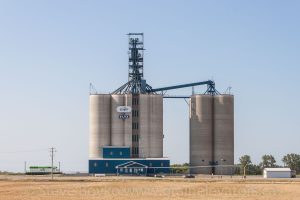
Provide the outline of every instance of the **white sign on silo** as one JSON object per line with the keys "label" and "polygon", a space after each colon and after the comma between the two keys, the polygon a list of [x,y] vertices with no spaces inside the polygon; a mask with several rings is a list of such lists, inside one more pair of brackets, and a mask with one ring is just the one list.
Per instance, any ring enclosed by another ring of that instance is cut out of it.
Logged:
{"label": "white sign on silo", "polygon": [[118,111],[116,112],[123,113],[130,113],[131,111],[131,107],[129,106],[118,106],[116,110]]}

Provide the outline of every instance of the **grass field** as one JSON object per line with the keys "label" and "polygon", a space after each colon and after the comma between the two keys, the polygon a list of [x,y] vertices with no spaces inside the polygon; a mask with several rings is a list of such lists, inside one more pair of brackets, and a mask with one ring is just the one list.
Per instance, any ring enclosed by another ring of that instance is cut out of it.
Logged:
{"label": "grass field", "polygon": [[120,200],[126,199],[133,200],[139,199],[142,200],[158,199],[162,200],[171,199],[192,199],[196,200],[200,199],[217,200],[238,199],[243,200],[254,199],[287,200],[300,199],[300,179],[278,179],[266,180],[256,177],[249,178],[244,180],[239,177],[230,178],[226,177],[222,179],[205,177],[200,177],[195,179],[171,178],[152,178],[140,177],[142,178],[128,177],[55,177],[54,181],[50,181],[50,177],[0,175],[0,200],[94,200],[98,199],[109,200],[113,199]]}

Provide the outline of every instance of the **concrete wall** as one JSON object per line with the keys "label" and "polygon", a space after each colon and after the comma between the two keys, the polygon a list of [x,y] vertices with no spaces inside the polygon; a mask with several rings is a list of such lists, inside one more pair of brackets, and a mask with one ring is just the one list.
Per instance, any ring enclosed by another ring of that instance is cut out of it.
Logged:
{"label": "concrete wall", "polygon": [[149,157],[150,153],[150,136],[149,131],[150,133],[150,127],[148,123],[149,121],[149,100],[148,95],[139,94],[139,99],[139,143],[139,156],[140,158],[144,158]]}
{"label": "concrete wall", "polygon": [[89,114],[90,122],[90,126],[89,124],[90,129],[89,134],[90,132],[89,141],[89,157],[92,158],[97,158],[102,157],[102,146],[106,146],[110,145],[110,127],[111,129],[110,122],[111,119],[110,114],[110,109],[111,99],[110,101],[111,96],[107,94],[101,94],[97,95],[90,95],[90,110]]}
{"label": "concrete wall", "polygon": [[111,95],[111,145],[114,146],[130,146],[131,148],[132,142],[132,118],[131,113],[125,113],[129,115],[131,116],[127,119],[120,119],[118,115],[122,114],[117,112],[117,107],[120,106],[132,106],[132,96],[130,95],[121,94],[117,94],[115,95]]}
{"label": "concrete wall", "polygon": [[150,112],[150,117],[149,115],[150,121],[149,120],[150,129],[150,157],[153,158],[158,158],[163,157],[163,99],[161,95],[151,95],[149,104],[150,108],[149,110]]}
{"label": "concrete wall", "polygon": [[147,157],[154,158],[163,157],[163,99],[161,95],[149,94],[139,94],[139,133],[140,137],[139,142],[139,157],[144,158],[142,157]]}
{"label": "concrete wall", "polygon": [[234,165],[234,97],[231,95],[218,95],[214,96],[206,95],[193,95],[190,100],[190,162],[191,166],[208,166],[215,163],[218,166],[213,169],[210,167],[191,169],[191,173],[199,173],[210,174],[214,169],[215,174],[233,174],[233,167],[223,166],[220,165]]}
{"label": "concrete wall", "polygon": [[[220,165],[234,165],[234,99],[233,95],[215,95],[214,98],[214,145],[213,143],[214,149],[214,160]],[[215,173],[216,174],[232,174],[232,167],[217,167]]]}
{"label": "concrete wall", "polygon": [[[195,95],[190,98],[190,164],[193,168],[193,166],[208,166],[213,159],[213,129],[212,131],[213,126],[212,122],[213,118],[213,97],[209,95]],[[210,167],[196,168],[190,170],[190,173],[194,173],[209,174],[212,172]]]}

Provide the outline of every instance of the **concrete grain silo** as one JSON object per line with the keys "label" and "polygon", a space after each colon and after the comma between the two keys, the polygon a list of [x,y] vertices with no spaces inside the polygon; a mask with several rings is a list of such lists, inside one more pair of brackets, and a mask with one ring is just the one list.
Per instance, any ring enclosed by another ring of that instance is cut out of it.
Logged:
{"label": "concrete grain silo", "polygon": [[149,105],[149,109],[150,115],[149,120],[150,132],[149,130],[150,138],[150,152],[149,156],[152,158],[159,158],[163,157],[163,99],[162,95],[152,94],[151,94],[149,98],[150,98]]}
{"label": "concrete grain silo", "polygon": [[209,95],[193,95],[190,99],[190,163],[191,167],[197,166],[197,168],[191,168],[190,173],[197,173],[208,174],[212,172],[212,167],[198,167],[201,166],[209,166],[213,160],[213,96]]}
{"label": "concrete grain silo", "polygon": [[102,157],[102,147],[110,145],[110,139],[111,119],[110,114],[111,100],[111,96],[108,94],[98,94],[96,95],[90,95],[90,117],[89,115],[90,120],[90,124],[89,151],[89,157],[92,158],[97,158]]}
{"label": "concrete grain silo", "polygon": [[149,123],[149,108],[150,96],[146,94],[140,94],[139,97],[138,102],[139,106],[139,118],[138,122],[139,126],[138,128],[139,136],[139,144],[138,142],[139,150],[139,157],[145,158],[146,157],[150,157],[150,136],[149,132],[150,128]]}
{"label": "concrete grain silo", "polygon": [[[199,173],[208,174],[212,173],[217,174],[232,174],[233,170],[232,166],[227,165],[234,165],[234,99],[233,95],[225,95],[215,94],[213,95],[193,95],[190,99],[190,157],[191,173]],[[203,168],[202,166],[208,166]]]}
{"label": "concrete grain silo", "polygon": [[142,157],[158,158],[163,156],[163,99],[161,95],[151,94],[139,94],[139,133],[140,137],[139,144],[140,149],[139,156]]}
{"label": "concrete grain silo", "polygon": [[125,120],[120,120],[119,115],[120,117],[120,112],[116,111],[119,106],[132,106],[132,96],[128,94],[114,94],[112,95],[111,96],[111,145],[114,146],[131,146],[132,128],[132,122],[131,113],[127,113],[129,114],[129,118]]}
{"label": "concrete grain silo", "polygon": [[214,98],[214,145],[213,143],[214,149],[214,160],[217,165],[225,165],[225,167],[216,167],[215,174],[232,174],[234,168],[230,166],[226,167],[226,165],[234,165],[234,95],[215,95]]}

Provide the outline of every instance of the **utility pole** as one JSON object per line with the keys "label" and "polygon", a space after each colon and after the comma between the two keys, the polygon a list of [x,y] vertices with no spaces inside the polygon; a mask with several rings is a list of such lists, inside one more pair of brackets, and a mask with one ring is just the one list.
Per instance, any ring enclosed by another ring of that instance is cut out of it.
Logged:
{"label": "utility pole", "polygon": [[243,177],[245,180],[246,176],[246,171],[247,163],[244,167],[244,175]]}
{"label": "utility pole", "polygon": [[24,172],[26,175],[26,167],[27,169],[26,164],[26,160],[24,163]]}
{"label": "utility pole", "polygon": [[51,178],[53,181],[53,164],[54,152],[56,151],[54,147],[51,147],[50,149],[51,163]]}

